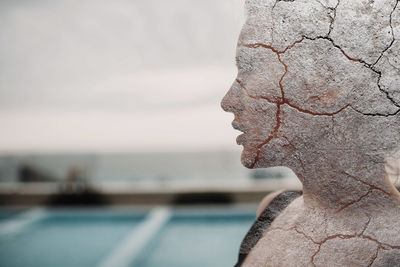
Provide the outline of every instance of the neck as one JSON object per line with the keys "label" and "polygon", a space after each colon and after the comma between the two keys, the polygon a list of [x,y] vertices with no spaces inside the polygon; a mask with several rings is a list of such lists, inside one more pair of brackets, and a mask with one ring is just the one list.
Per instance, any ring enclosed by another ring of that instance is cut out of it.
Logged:
{"label": "neck", "polygon": [[317,161],[312,164],[308,164],[308,168],[302,168],[297,174],[303,185],[303,198],[306,206],[318,206],[337,211],[348,210],[363,210],[372,208],[376,208],[377,204],[384,205],[388,202],[392,202],[398,204],[400,200],[400,194],[388,178],[383,164],[374,163],[353,165],[349,166],[358,166],[355,168],[343,168],[343,166],[332,166],[332,163],[326,164],[317,164]]}

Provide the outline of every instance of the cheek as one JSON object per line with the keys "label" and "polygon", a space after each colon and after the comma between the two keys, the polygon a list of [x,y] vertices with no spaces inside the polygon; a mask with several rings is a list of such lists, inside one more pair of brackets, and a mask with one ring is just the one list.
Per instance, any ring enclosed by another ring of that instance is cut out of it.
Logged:
{"label": "cheek", "polygon": [[242,155],[242,163],[247,167],[252,167],[258,159],[260,152],[260,148],[272,139],[274,135],[274,130],[276,127],[276,114],[278,110],[276,105],[269,103],[262,99],[254,99],[248,97],[246,103],[246,108],[243,113],[238,116],[239,121],[245,125],[246,125],[246,132],[244,135],[243,145],[244,147]]}
{"label": "cheek", "polygon": [[273,135],[276,124],[276,119],[277,105],[269,103],[262,99],[256,99],[248,98],[247,100],[246,109],[243,113],[242,118],[246,125],[248,130],[246,136],[247,144],[252,146],[256,146],[262,143],[271,136]]}
{"label": "cheek", "polygon": [[239,74],[238,77],[251,95],[259,97],[266,97],[276,102],[277,101],[281,100],[281,91],[279,82],[284,74],[285,73],[285,69],[281,62],[279,61],[276,53],[269,49],[263,48],[251,48],[241,47],[240,52],[242,64],[238,66],[239,70]]}
{"label": "cheek", "polygon": [[280,138],[275,138],[277,139],[273,139],[261,149],[259,159],[256,166],[258,168],[262,168],[278,166],[283,166],[292,167],[297,165],[297,160],[295,147],[293,146],[284,139]]}
{"label": "cheek", "polygon": [[283,158],[284,160],[286,156],[285,149],[291,150],[289,146],[279,139],[274,139],[262,148],[261,153],[262,157],[261,158],[260,163],[264,161],[269,163],[274,162],[282,162]]}
{"label": "cheek", "polygon": [[254,96],[263,98],[268,99],[273,102],[280,102],[282,99],[282,94],[279,82],[283,72],[278,71],[278,76],[276,69],[279,67],[270,66],[267,62],[266,65],[261,69],[255,71],[248,75],[245,86],[248,90],[249,94]]}
{"label": "cheek", "polygon": [[334,136],[335,132],[335,127],[336,122],[334,116],[316,116],[300,112],[286,105],[283,105],[281,111],[281,126],[279,132],[279,136],[285,139],[298,149],[304,149],[309,151],[322,150],[326,150],[336,145]]}

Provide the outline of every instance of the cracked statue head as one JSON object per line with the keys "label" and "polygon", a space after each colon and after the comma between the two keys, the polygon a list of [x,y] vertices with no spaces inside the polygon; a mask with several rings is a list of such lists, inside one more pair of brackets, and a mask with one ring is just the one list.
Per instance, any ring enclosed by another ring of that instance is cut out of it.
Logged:
{"label": "cracked statue head", "polygon": [[388,193],[397,192],[388,180],[388,174],[398,176],[400,141],[400,4],[395,0],[368,1],[336,0],[297,0],[293,1],[257,0],[247,0],[246,4],[247,16],[238,41],[236,58],[238,76],[222,101],[222,109],[234,114],[232,127],[244,133],[237,138],[237,144],[243,145],[242,162],[247,168],[258,168],[278,166],[286,166],[292,169],[303,183],[305,193],[328,200],[327,205],[337,205],[351,201],[352,192],[355,188],[368,192],[375,186]]}

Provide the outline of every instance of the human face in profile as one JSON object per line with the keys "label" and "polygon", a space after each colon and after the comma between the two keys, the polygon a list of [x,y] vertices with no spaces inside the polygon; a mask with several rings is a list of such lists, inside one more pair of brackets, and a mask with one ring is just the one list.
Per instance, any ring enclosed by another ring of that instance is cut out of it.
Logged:
{"label": "human face in profile", "polygon": [[276,55],[265,49],[260,48],[254,53],[254,49],[241,46],[243,40],[239,40],[236,59],[238,74],[236,79],[231,87],[223,99],[221,103],[222,108],[226,111],[234,114],[234,119],[232,123],[233,128],[242,132],[237,138],[237,143],[243,146],[242,163],[249,168],[253,168],[258,160],[261,147],[276,137],[276,130],[280,122],[278,117],[279,111],[279,105],[281,98],[278,81],[280,75],[284,74],[284,68],[276,62]]}
{"label": "human face in profile", "polygon": [[[267,36],[272,29],[264,25],[259,17],[255,19],[250,16],[244,26],[238,42],[236,59],[238,74],[232,86],[223,99],[221,105],[225,111],[233,113],[235,117],[232,123],[232,127],[244,133],[237,138],[237,144],[243,145],[242,162],[248,168],[283,166],[288,166],[299,174],[299,166],[308,161],[315,163],[314,156],[330,158],[337,158],[345,153],[362,156],[366,151],[388,148],[387,144],[375,147],[383,132],[373,132],[365,135],[365,128],[375,128],[377,124],[393,124],[393,115],[397,114],[398,109],[376,85],[377,77],[373,70],[367,68],[357,59],[350,56],[342,49],[334,45],[330,40],[322,38],[314,39],[302,36],[285,46],[280,43],[274,45],[265,40],[258,41],[255,33],[265,31],[262,36]],[[348,128],[348,121],[363,127]],[[358,157],[350,156],[350,160],[366,161]],[[393,138],[393,131],[388,131],[388,140]],[[366,136],[362,139],[355,139],[354,136]],[[370,115],[374,116],[374,121]]]}

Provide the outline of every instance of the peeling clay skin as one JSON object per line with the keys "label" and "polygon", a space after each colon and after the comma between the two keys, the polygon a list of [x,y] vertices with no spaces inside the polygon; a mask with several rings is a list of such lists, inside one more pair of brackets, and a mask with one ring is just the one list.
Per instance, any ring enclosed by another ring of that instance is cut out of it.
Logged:
{"label": "peeling clay skin", "polygon": [[233,128],[243,132],[236,141],[243,146],[241,161],[247,168],[264,168],[276,166],[287,166],[293,170],[303,185],[303,195],[290,202],[273,221],[249,252],[241,266],[400,266],[400,195],[389,178],[398,178],[400,160],[400,3],[396,0],[247,0],[246,5],[247,16],[238,41],[236,60],[239,74],[221,103],[224,110],[234,114]]}

